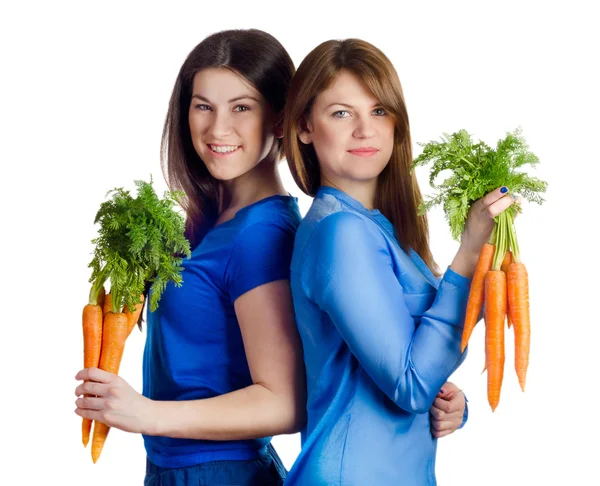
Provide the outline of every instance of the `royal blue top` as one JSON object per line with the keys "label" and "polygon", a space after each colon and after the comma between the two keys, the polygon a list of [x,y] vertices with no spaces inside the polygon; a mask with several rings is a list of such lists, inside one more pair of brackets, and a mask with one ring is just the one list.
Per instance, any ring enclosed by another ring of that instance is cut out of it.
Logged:
{"label": "royal blue top", "polygon": [[440,389],[466,356],[459,351],[470,281],[448,268],[439,280],[413,250],[407,253],[400,248],[391,223],[377,210],[368,210],[356,200],[335,188],[321,187],[297,231],[291,270],[291,282],[297,323],[302,340],[307,377],[307,425],[301,436],[302,450],[288,476],[286,485],[403,486],[435,485],[435,457],[437,440],[432,436],[429,411]]}
{"label": "royal blue top", "polygon": [[[191,258],[183,261],[182,284],[179,288],[169,282],[162,296],[157,311],[147,313],[147,334],[143,362],[143,395],[154,400],[188,400],[210,398],[249,386],[252,382],[239,326],[234,309],[234,302],[241,295],[262,284],[283,279],[288,280],[295,233],[301,218],[296,198],[284,196],[272,196],[239,210],[234,218],[210,229],[192,253]],[[225,441],[195,440],[143,435],[148,459],[158,466],[167,468],[184,467],[215,460],[251,459],[262,453],[270,441],[269,437],[255,440]]]}

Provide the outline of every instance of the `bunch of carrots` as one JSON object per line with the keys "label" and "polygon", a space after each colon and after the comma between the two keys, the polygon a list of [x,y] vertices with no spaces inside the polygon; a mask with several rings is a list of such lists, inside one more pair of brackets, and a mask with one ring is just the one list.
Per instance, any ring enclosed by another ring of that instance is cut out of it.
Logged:
{"label": "bunch of carrots", "polygon": [[528,273],[525,265],[521,260],[512,216],[510,212],[504,211],[498,218],[490,241],[482,247],[471,285],[461,343],[461,353],[465,350],[483,307],[484,311],[486,360],[488,400],[493,412],[498,407],[504,374],[505,354],[504,323],[507,322],[508,327],[514,326],[515,361],[514,366],[521,390],[525,391],[526,374],[529,362],[530,340],[531,329],[530,324],[529,287]]}
{"label": "bunch of carrots", "polygon": [[[515,203],[497,217],[490,240],[481,249],[470,289],[461,343],[461,352],[465,351],[472,333],[483,312],[485,327],[485,350],[487,377],[487,394],[490,407],[494,412],[499,403],[505,364],[505,323],[514,330],[515,360],[514,366],[520,387],[524,392],[529,359],[531,330],[529,292],[529,276],[525,265],[521,259],[514,223],[517,213],[521,211],[520,205]],[[437,204],[442,205],[454,239],[458,240],[463,231],[470,207],[477,200],[498,187],[506,186],[512,194],[519,194],[526,200],[540,204],[544,201],[539,194],[547,189],[547,183],[518,170],[526,165],[536,165],[540,160],[529,150],[519,128],[498,141],[495,149],[480,141],[475,143],[464,129],[449,135],[444,133],[441,142],[433,141],[423,145],[423,152],[413,161],[412,168],[429,163],[433,164],[430,174],[430,185],[437,190],[437,194],[420,204],[419,214],[423,214]],[[440,173],[451,173],[442,183],[436,182]]]}
{"label": "bunch of carrots", "polygon": [[[105,294],[104,285],[98,290],[92,288],[89,301],[83,308],[82,320],[84,352],[84,368],[96,367],[111,373],[118,374],[124,350],[125,343],[141,316],[145,299],[144,294],[140,294],[140,301],[133,311],[125,308],[121,311],[113,308],[111,294]],[[94,464],[99,457],[107,437],[110,428],[104,424],[95,420],[92,443],[92,457]],[[84,418],[82,422],[82,441],[85,448],[88,444],[92,427],[92,421]]]}
{"label": "bunch of carrots", "polygon": [[[137,197],[131,196],[129,192],[120,187],[108,192],[113,196],[102,203],[93,223],[99,225],[98,237],[91,241],[95,246],[93,259],[88,266],[93,269],[89,281],[92,285],[88,302],[84,307],[82,315],[84,368],[96,367],[114,374],[118,374],[126,342],[136,324],[141,328],[143,307],[147,302],[149,311],[155,311],[163,291],[169,282],[179,287],[182,283],[181,271],[183,258],[191,255],[189,242],[185,236],[185,221],[182,215],[173,209],[183,194],[176,191],[167,191],[162,199],[157,196],[151,182],[135,181],[138,191]],[[95,420],[92,441],[92,459],[95,464],[104,446],[110,427]],[[92,425],[90,420],[82,419],[82,441],[85,447],[89,442]],[[106,292],[104,285],[110,281],[110,292]]]}

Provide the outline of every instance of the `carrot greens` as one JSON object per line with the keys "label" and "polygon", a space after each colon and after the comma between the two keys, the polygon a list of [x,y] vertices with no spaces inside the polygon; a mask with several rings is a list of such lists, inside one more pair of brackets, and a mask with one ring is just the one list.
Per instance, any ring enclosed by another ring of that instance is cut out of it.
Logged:
{"label": "carrot greens", "polygon": [[190,245],[184,235],[185,223],[184,219],[174,208],[182,195],[178,192],[166,191],[162,200],[154,191],[152,183],[138,180],[134,182],[137,187],[137,197],[132,196],[129,191],[117,187],[106,194],[111,198],[102,203],[93,222],[99,224],[98,236],[91,242],[95,244],[94,257],[88,266],[92,268],[90,300],[95,301],[95,297],[106,281],[110,280],[110,293],[112,297],[112,312],[122,312],[124,308],[135,309],[140,300],[140,294],[144,293],[147,285],[151,285],[152,289],[149,304],[150,311],[156,310],[160,298],[169,281],[179,287],[182,283],[181,273],[183,256],[190,257]]}

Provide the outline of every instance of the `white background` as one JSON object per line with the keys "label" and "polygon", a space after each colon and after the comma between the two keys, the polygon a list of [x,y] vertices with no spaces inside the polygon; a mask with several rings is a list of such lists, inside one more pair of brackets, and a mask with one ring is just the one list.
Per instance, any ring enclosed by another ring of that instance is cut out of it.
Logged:
{"label": "white background", "polygon": [[[189,51],[208,34],[227,28],[256,27],[274,34],[286,47],[297,65],[316,44],[331,38],[360,37],[383,49],[397,68],[405,91],[414,142],[425,142],[461,128],[491,144],[519,125],[541,164],[531,173],[550,183],[543,206],[528,205],[516,224],[522,252],[530,274],[532,345],[526,393],[520,392],[512,364],[512,330],[507,337],[507,363],[500,405],[493,414],[487,404],[482,325],[476,327],[467,361],[452,378],[470,398],[470,420],[464,429],[438,442],[437,476],[441,486],[560,484],[596,484],[599,420],[597,371],[598,325],[597,301],[598,241],[592,237],[598,181],[599,39],[597,19],[589,2],[418,2],[394,2],[394,10],[382,2],[281,2],[166,2],[157,6],[142,2],[37,2],[3,3],[0,9],[0,51],[1,269],[0,395],[2,407],[2,484],[121,485],[142,484],[145,456],[141,437],[112,429],[99,462],[95,466],[80,440],[80,420],[74,413],[75,374],[82,364],[81,310],[88,296],[94,215],[107,190],[153,176],[158,190],[165,189],[159,165],[159,142],[170,93],[179,68]],[[430,215],[432,250],[442,268],[449,264],[456,248],[439,208]],[[128,340],[120,374],[141,391],[141,360],[145,334],[135,331]],[[287,467],[291,466],[299,450],[298,434],[273,439]],[[281,172],[289,192],[299,197],[303,214],[311,201],[299,192],[283,162]],[[426,168],[419,173],[423,192],[430,193]]]}

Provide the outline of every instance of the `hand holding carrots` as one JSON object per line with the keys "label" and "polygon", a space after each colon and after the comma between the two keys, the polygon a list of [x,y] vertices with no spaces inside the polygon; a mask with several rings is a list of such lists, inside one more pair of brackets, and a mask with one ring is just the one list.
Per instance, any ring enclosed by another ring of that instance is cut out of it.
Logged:
{"label": "hand holding carrots", "polygon": [[83,418],[100,422],[109,427],[115,427],[127,432],[138,433],[145,433],[154,420],[152,413],[152,401],[137,392],[122,378],[115,374],[107,372],[97,368],[84,368],[77,373],[75,380],[85,380],[75,388],[75,395],[77,396],[75,413]]}
{"label": "hand holding carrots", "polygon": [[[498,407],[504,372],[505,357],[504,322],[514,330],[515,360],[514,366],[520,387],[524,392],[529,358],[530,341],[529,282],[526,268],[521,258],[514,221],[521,210],[520,198],[513,199],[508,192],[522,194],[528,201],[540,204],[545,200],[539,195],[547,189],[547,183],[521,171],[526,165],[534,166],[540,161],[528,148],[519,128],[498,141],[495,150],[482,141],[474,142],[466,129],[449,135],[444,133],[441,141],[432,141],[423,145],[423,152],[413,161],[412,168],[431,163],[430,184],[438,192],[427,201],[421,203],[419,209],[420,215],[436,205],[442,205],[454,239],[461,240],[460,250],[450,267],[456,272],[472,278],[461,343],[461,351],[465,351],[473,330],[483,311],[485,323],[485,347],[488,401],[493,412]],[[450,175],[440,184],[438,177],[442,173]]]}
{"label": "hand holding carrots", "polygon": [[[136,400],[136,406],[146,402],[117,376],[126,342],[136,324],[141,328],[143,307],[147,305],[149,311],[156,310],[162,293],[168,284],[179,286],[184,282],[181,275],[183,258],[191,255],[189,242],[185,236],[185,219],[175,208],[182,194],[167,191],[162,199],[153,191],[152,182],[135,181],[138,190],[135,198],[123,188],[117,188],[109,192],[111,198],[101,204],[94,221],[99,225],[98,236],[91,241],[95,244],[93,260],[87,265],[93,270],[89,281],[92,285],[82,316],[84,352],[84,370],[77,375],[80,379],[93,381],[78,388],[78,394],[90,394],[78,400],[77,413],[82,416],[82,444],[88,445],[94,420],[91,452],[93,463],[97,461],[102,451],[112,423],[125,430],[138,430],[142,425],[133,416],[135,409],[130,403]],[[109,281],[111,286],[104,291]]]}
{"label": "hand holding carrots", "polygon": [[475,272],[480,252],[486,250],[485,246],[491,235],[495,225],[494,218],[503,212],[515,203],[515,199],[510,195],[507,188],[503,186],[494,190],[483,197],[474,202],[468,214],[461,240],[460,247],[456,257],[452,263],[451,268],[458,273],[469,278],[471,278]]}
{"label": "hand holding carrots", "polygon": [[491,235],[495,225],[494,217],[495,218],[515,203],[515,200],[507,187],[503,186],[490,192],[483,197],[474,202],[468,214],[464,231],[461,237],[461,242],[460,246],[461,250],[478,255],[483,245],[489,241]]}
{"label": "hand holding carrots", "polygon": [[431,419],[431,426],[433,437],[440,438],[449,435],[458,429],[462,423],[466,406],[466,400],[463,392],[452,382],[446,382],[436,398],[430,411]]}

